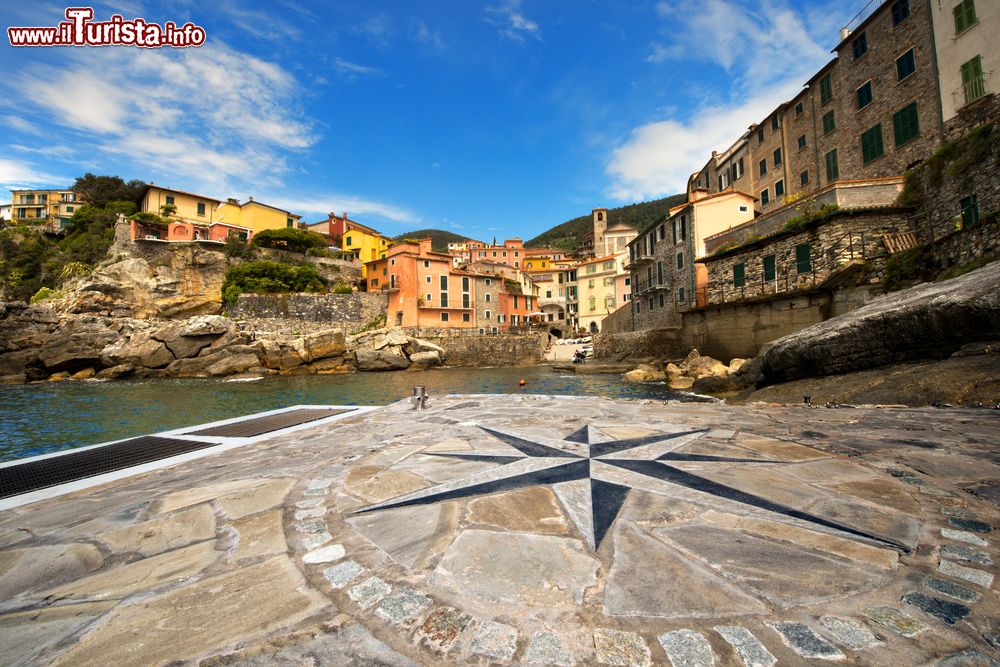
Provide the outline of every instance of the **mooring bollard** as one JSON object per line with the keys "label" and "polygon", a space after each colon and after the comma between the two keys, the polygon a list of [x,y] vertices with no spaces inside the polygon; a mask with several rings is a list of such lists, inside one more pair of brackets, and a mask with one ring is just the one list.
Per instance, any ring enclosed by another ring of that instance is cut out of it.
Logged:
{"label": "mooring bollard", "polygon": [[427,398],[428,398],[427,394],[426,387],[422,385],[416,385],[418,386],[413,386],[412,391],[413,394],[411,400],[413,404],[413,409],[418,409],[422,410],[426,408]]}

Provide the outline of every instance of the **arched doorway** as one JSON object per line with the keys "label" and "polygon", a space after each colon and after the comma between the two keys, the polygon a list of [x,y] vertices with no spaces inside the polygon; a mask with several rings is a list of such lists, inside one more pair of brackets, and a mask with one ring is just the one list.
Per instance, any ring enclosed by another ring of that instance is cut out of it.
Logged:
{"label": "arched doorway", "polygon": [[550,335],[551,335],[558,339],[558,338],[562,338],[563,334],[562,330],[555,328],[553,328],[549,330]]}
{"label": "arched doorway", "polygon": [[596,322],[591,322],[589,326],[589,329],[592,334],[595,334],[599,332],[599,328]]}

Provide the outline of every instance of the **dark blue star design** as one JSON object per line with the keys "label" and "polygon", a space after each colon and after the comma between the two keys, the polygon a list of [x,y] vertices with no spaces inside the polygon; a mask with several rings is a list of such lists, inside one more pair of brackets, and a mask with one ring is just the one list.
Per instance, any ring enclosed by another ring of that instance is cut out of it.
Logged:
{"label": "dark blue star design", "polygon": [[562,440],[534,436],[530,438],[480,426],[484,432],[510,446],[515,451],[491,452],[426,452],[434,456],[499,464],[492,469],[449,481],[362,508],[356,514],[478,496],[542,485],[554,486],[581,531],[595,550],[599,548],[633,488],[616,469],[632,472],[657,481],[686,488],[830,529],[850,537],[909,552],[908,546],[889,538],[880,536],[725,485],[674,466],[670,462],[739,463],[751,465],[790,463],[784,461],[681,453],[678,448],[704,436],[712,429],[682,430],[640,437],[614,440],[588,424]]}

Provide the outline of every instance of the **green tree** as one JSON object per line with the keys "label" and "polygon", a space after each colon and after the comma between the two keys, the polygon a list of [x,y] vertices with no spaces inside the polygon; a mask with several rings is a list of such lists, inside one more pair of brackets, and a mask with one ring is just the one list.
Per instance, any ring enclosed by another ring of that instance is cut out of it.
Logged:
{"label": "green tree", "polygon": [[306,264],[295,266],[264,260],[233,265],[227,270],[222,289],[223,301],[233,304],[241,293],[322,292],[326,287],[326,281],[320,276],[312,265]]}
{"label": "green tree", "polygon": [[305,230],[292,228],[282,228],[264,230],[253,235],[252,243],[257,246],[305,253],[311,248],[325,248],[327,244],[326,238],[319,234]]}
{"label": "green tree", "polygon": [[126,182],[118,176],[98,175],[88,172],[83,176],[76,179],[72,188],[75,193],[88,204],[101,208],[114,201],[127,201],[139,204],[147,186],[143,181],[133,180]]}

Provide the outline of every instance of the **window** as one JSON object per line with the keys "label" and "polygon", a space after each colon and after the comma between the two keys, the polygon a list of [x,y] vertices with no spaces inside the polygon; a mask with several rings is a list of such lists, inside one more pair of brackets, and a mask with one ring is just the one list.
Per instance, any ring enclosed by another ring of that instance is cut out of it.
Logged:
{"label": "window", "polygon": [[857,89],[857,108],[862,109],[871,103],[873,98],[871,81],[869,81]]}
{"label": "window", "polygon": [[445,312],[442,312],[440,316],[442,322],[448,322],[449,320],[449,313]]}
{"label": "window", "polygon": [[679,303],[684,303],[685,301],[685,291],[684,287],[680,287],[678,290],[678,299]]}
{"label": "window", "polygon": [[428,303],[432,301],[432,294],[430,293],[426,293],[425,298],[425,302]]}
{"label": "window", "polygon": [[659,296],[659,307],[662,308],[665,306],[665,302],[663,293],[662,292]]}
{"label": "window", "polygon": [[485,285],[487,286],[491,286],[491,280],[490,278],[486,278],[485,281]]}
{"label": "window", "polygon": [[71,206],[67,206],[66,208],[66,212],[69,213],[75,212],[74,211],[74,207]]}
{"label": "window", "polygon": [[915,62],[914,49],[911,49],[896,59],[897,80],[901,81],[915,72]]}
{"label": "window", "polygon": [[513,308],[516,309],[519,307],[519,299],[518,295],[514,295],[513,298]]}
{"label": "window", "polygon": [[893,117],[893,126],[895,145],[898,147],[917,137],[919,133],[919,126],[917,110],[917,104],[913,102],[894,114]]}
{"label": "window", "polygon": [[833,181],[839,178],[839,167],[836,148],[828,152],[825,157],[827,181]]}
{"label": "window", "polygon": [[470,308],[470,295],[467,293],[463,293],[462,296],[462,308]]}
{"label": "window", "polygon": [[811,246],[807,244],[796,245],[795,253],[796,255],[796,267],[799,274],[811,272]]}
{"label": "window", "polygon": [[771,120],[771,124],[772,130],[776,130],[779,129],[779,118],[777,115],[773,116]]}
{"label": "window", "polygon": [[589,310],[592,311],[596,310],[596,298],[594,295],[590,295],[588,304],[589,306]]}
{"label": "window", "polygon": [[745,263],[739,263],[734,265],[733,270],[733,285],[736,287],[743,287],[745,284]]}
{"label": "window", "polygon": [[680,218],[680,237],[682,241],[686,240],[686,231],[687,227],[686,222],[686,215],[682,215]]}
{"label": "window", "polygon": [[832,110],[824,114],[822,118],[824,135],[828,134],[836,129],[835,114],[834,110]]}
{"label": "window", "polygon": [[486,303],[490,303],[492,295],[490,293],[486,293],[484,299]]}
{"label": "window", "polygon": [[891,11],[893,26],[897,26],[909,16],[910,11],[909,4],[909,0],[896,0],[891,7]]}
{"label": "window", "polygon": [[425,279],[428,284],[432,283],[432,276],[428,275]]}
{"label": "window", "polygon": [[174,196],[168,195],[165,199],[167,205],[173,205],[175,204],[175,200]]}
{"label": "window", "polygon": [[767,167],[766,158],[761,160],[760,159],[759,168],[759,174],[762,178],[767,172]]}
{"label": "window", "polygon": [[967,104],[985,95],[985,86],[982,65],[982,60],[981,55],[977,55],[972,59],[963,64],[960,69],[964,94],[965,102]]}
{"label": "window", "polygon": [[490,310],[486,310],[484,314],[485,315],[485,319],[491,319],[491,316],[492,314]]}
{"label": "window", "polygon": [[610,286],[614,285],[615,279],[614,277],[605,277],[603,280],[603,285],[606,286]]}
{"label": "window", "polygon": [[774,188],[775,192],[775,198],[781,197],[784,193],[784,184],[783,180],[778,180],[775,184]]}
{"label": "window", "polygon": [[663,262],[658,260],[657,265],[657,284],[662,285],[664,281],[663,278],[664,274],[663,273]]}
{"label": "window", "polygon": [[782,154],[780,146],[779,148],[775,149],[773,153],[773,157],[774,165],[777,166],[782,163]]}
{"label": "window", "polygon": [[470,314],[468,313],[463,313],[462,318],[464,323],[465,322],[470,322]]}
{"label": "window", "polygon": [[684,258],[683,253],[678,253],[676,257],[677,268],[682,270],[684,263]]}
{"label": "window", "polygon": [[379,281],[377,278],[373,278],[371,282],[373,287],[377,287],[379,285]]}
{"label": "window", "polygon": [[800,102],[795,105],[795,113],[796,117],[801,116],[804,112],[804,107],[802,102]]}
{"label": "window", "polygon": [[463,292],[468,292],[470,288],[470,279],[467,277],[463,277],[462,280],[462,288]]}
{"label": "window", "polygon": [[588,288],[592,288],[595,286],[595,282],[592,278],[588,280]]}
{"label": "window", "polygon": [[973,25],[978,22],[976,13],[974,0],[962,0],[953,10],[955,29],[955,34],[957,35],[963,32]]}
{"label": "window", "polygon": [[798,139],[798,146],[799,150],[802,150],[806,148],[807,144],[806,136],[805,135],[801,135]]}
{"label": "window", "polygon": [[[349,246],[353,245],[352,238],[353,237],[347,236],[344,242],[345,246]],[[393,264],[395,263],[393,259]]]}
{"label": "window", "polygon": [[448,291],[448,275],[441,275],[439,281],[441,291]]}
{"label": "window", "polygon": [[447,308],[449,305],[448,292],[440,292],[440,307]]}
{"label": "window", "polygon": [[200,202],[197,205],[197,215],[202,216],[204,216],[206,211],[206,207],[204,203]]}
{"label": "window", "polygon": [[763,276],[765,281],[772,281],[776,279],[776,258],[774,254],[763,257]]}
{"label": "window", "polygon": [[739,207],[739,211],[742,212],[748,212],[748,206],[744,205],[740,205]]}
{"label": "window", "polygon": [[657,241],[662,241],[665,237],[665,225],[661,224],[657,229]]}
{"label": "window", "polygon": [[770,200],[769,189],[764,189],[760,194],[760,200],[762,207],[768,205]]}
{"label": "window", "polygon": [[765,138],[764,128],[760,128],[757,133],[758,143],[763,143]]}
{"label": "window", "polygon": [[744,174],[744,160],[741,156],[737,161],[735,165],[734,172],[734,180],[741,178]]}
{"label": "window", "polygon": [[852,44],[853,57],[856,60],[868,52],[868,47],[866,32],[862,32],[859,36],[856,37]]}
{"label": "window", "polygon": [[294,226],[294,222],[293,218],[289,217],[286,217],[286,227],[290,228]]}
{"label": "window", "polygon": [[861,134],[861,142],[863,163],[867,164],[884,155],[884,150],[881,123]]}
{"label": "window", "polygon": [[430,265],[429,260],[424,260],[423,263],[423,267],[425,268],[429,268]]}
{"label": "window", "polygon": [[977,224],[979,221],[979,213],[977,196],[974,194],[960,200],[961,213],[961,217],[963,228]]}
{"label": "window", "polygon": [[821,104],[825,105],[832,100],[833,96],[832,89],[832,82],[831,75],[828,74],[820,79],[820,88]]}
{"label": "window", "polygon": [[804,186],[808,185],[809,181],[809,174],[808,170],[800,172],[800,186]]}

